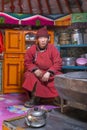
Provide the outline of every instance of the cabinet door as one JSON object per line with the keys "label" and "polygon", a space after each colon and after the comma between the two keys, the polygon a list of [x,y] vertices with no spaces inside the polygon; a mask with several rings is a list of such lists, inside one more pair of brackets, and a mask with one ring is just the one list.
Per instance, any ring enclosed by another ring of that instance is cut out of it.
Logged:
{"label": "cabinet door", "polygon": [[36,43],[36,37],[35,39],[36,35],[36,31],[30,30],[32,31],[24,31],[23,34],[23,44],[24,42],[23,46],[24,44],[23,48],[24,48],[23,52],[27,51],[25,50],[27,49],[32,46],[32,45]]}
{"label": "cabinet door", "polygon": [[3,88],[4,93],[17,92],[21,92],[22,90],[22,82],[23,68],[23,61],[19,61],[18,59],[16,60],[5,60],[4,65],[4,90]]}
{"label": "cabinet door", "polygon": [[16,52],[22,52],[23,48],[22,50],[23,46],[23,42],[22,38],[23,34],[22,36],[22,31],[18,30],[6,30],[5,33],[5,49],[6,53],[13,52],[11,53]]}
{"label": "cabinet door", "polygon": [[48,31],[49,35],[49,40],[51,44],[54,44],[54,31]]}
{"label": "cabinet door", "polygon": [[0,60],[0,92],[2,92],[2,62]]}

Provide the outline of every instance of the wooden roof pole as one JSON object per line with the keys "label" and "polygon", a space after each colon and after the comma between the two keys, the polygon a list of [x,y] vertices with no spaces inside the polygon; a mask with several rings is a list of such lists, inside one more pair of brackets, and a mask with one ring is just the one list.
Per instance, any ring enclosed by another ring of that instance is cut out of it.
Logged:
{"label": "wooden roof pole", "polygon": [[33,14],[32,10],[31,1],[32,0],[28,0],[28,4],[30,12],[30,14]]}
{"label": "wooden roof pole", "polygon": [[66,7],[68,8],[69,13],[72,13],[72,11],[69,4],[68,0],[65,0]]}
{"label": "wooden roof pole", "polygon": [[4,12],[4,0],[2,0],[2,10],[0,11]]}
{"label": "wooden roof pole", "polygon": [[21,0],[19,0],[19,3],[18,4],[20,8],[20,13],[23,13],[22,3]]}
{"label": "wooden roof pole", "polygon": [[14,0],[10,0],[11,4],[10,8],[12,13],[14,13],[15,8],[14,4]]}
{"label": "wooden roof pole", "polygon": [[41,0],[36,0],[38,1],[39,11],[40,9],[40,14],[44,13],[43,12],[41,2]]}
{"label": "wooden roof pole", "polygon": [[50,6],[48,0],[45,0],[46,2],[49,14],[51,14],[51,11]]}
{"label": "wooden roof pole", "polygon": [[60,0],[56,0],[57,2],[57,4],[61,14],[63,14],[63,10],[61,5]]}
{"label": "wooden roof pole", "polygon": [[77,0],[75,0],[76,3],[81,13],[82,11],[83,13],[83,9],[82,9],[79,1]]}

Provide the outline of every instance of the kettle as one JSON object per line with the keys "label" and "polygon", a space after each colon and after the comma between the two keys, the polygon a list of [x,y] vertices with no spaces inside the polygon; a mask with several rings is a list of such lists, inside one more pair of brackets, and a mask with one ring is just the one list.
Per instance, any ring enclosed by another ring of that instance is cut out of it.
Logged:
{"label": "kettle", "polygon": [[25,118],[26,124],[31,127],[37,127],[35,128],[41,127],[45,125],[46,125],[46,120],[47,116],[46,111],[37,107],[33,107],[35,108],[30,108],[32,109],[28,110],[27,115]]}

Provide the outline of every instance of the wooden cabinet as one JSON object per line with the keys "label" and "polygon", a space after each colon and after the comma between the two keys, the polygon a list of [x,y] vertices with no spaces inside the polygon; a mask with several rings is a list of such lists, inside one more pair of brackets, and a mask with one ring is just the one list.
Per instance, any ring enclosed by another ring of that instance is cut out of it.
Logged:
{"label": "wooden cabinet", "polygon": [[23,91],[22,88],[22,82],[23,72],[24,68],[23,70],[24,64],[24,54],[23,49],[24,51],[23,35],[23,31],[19,30],[6,30],[5,33],[5,46],[4,61],[4,76],[3,91],[5,93],[17,92],[21,92]]}
{"label": "wooden cabinet", "polygon": [[11,53],[16,52],[14,53],[18,52],[19,53],[20,51],[20,54],[23,50],[23,31],[19,30],[6,30],[5,33],[5,51],[6,53],[10,53],[11,51]]}
{"label": "wooden cabinet", "polygon": [[[5,33],[5,47],[4,60],[4,64],[3,65],[4,67],[3,76],[4,74],[3,79],[3,92],[6,93],[21,92],[23,91],[22,86],[23,79],[24,67],[24,56],[26,49],[32,45],[33,44],[35,44],[36,40],[34,36],[35,36],[36,32],[36,31],[19,30],[6,30]],[[51,43],[54,43],[54,33],[50,31],[49,30],[50,38],[51,39],[49,39]]]}

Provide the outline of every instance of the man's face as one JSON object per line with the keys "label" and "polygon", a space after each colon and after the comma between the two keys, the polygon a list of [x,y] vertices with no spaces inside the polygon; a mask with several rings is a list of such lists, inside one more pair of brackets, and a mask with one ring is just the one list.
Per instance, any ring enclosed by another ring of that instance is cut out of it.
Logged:
{"label": "man's face", "polygon": [[48,42],[48,38],[46,37],[39,37],[38,40],[38,44],[41,49],[43,49],[47,46]]}

